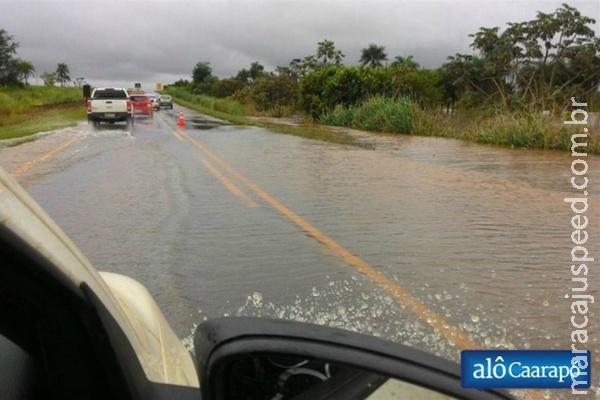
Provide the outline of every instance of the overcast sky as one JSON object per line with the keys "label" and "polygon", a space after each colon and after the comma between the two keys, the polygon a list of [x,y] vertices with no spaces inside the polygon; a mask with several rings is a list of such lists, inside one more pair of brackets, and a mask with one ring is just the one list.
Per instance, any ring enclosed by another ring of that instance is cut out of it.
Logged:
{"label": "overcast sky", "polygon": [[[506,22],[518,22],[534,19],[537,11],[552,12],[565,2],[579,9],[584,15],[600,20],[600,0],[570,1],[491,0],[467,1],[400,0],[396,1],[191,1],[87,1],[12,1],[0,0],[0,29],[4,29],[20,43],[17,56],[33,62],[37,73],[55,70],[58,62],[68,63],[72,78],[83,77],[94,86],[114,85],[132,87],[134,82],[141,82],[144,88],[151,89],[158,82],[168,84],[181,78],[189,80],[195,64],[200,61],[209,61],[215,75],[228,78],[257,60],[269,71],[280,65],[286,67],[293,58],[301,58],[315,53],[318,42],[324,39],[332,40],[345,55],[344,64],[357,64],[361,50],[371,43],[385,46],[390,62],[396,56],[412,55],[422,66],[436,67],[445,62],[447,56],[457,53],[471,53],[469,34],[478,31],[479,27],[506,27]],[[597,22],[596,35],[600,36]]]}

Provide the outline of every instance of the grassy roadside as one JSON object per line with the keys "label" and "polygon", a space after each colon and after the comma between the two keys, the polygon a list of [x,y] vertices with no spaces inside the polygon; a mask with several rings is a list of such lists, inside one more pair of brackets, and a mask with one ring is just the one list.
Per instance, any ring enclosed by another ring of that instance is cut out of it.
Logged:
{"label": "grassy roadside", "polygon": [[[572,143],[572,135],[585,133],[580,125],[565,125],[563,121],[570,120],[570,115],[557,116],[553,115],[545,116],[540,114],[528,113],[499,113],[491,115],[479,111],[461,112],[451,115],[446,115],[440,112],[433,112],[415,119],[415,135],[451,138],[466,141],[505,147],[516,148],[521,147],[535,149],[566,151],[571,151]],[[590,129],[586,139],[578,138],[578,142],[587,144],[585,151],[591,154],[600,154],[600,137],[594,129]]]}
{"label": "grassy roadside", "polygon": [[[243,104],[229,99],[216,99],[211,97],[173,91],[169,93],[182,105],[198,111],[236,124],[258,126],[264,127],[278,132],[331,142],[367,146],[342,133],[332,126],[344,127],[372,132],[394,133],[420,136],[441,137],[504,147],[520,147],[549,150],[571,151],[571,135],[584,133],[578,125],[567,125],[563,123],[570,116],[545,116],[540,114],[514,113],[486,109],[463,111],[448,115],[439,110],[425,111],[411,103],[395,102],[388,99],[374,98],[361,105],[346,109],[339,107],[321,118],[322,124],[312,123],[290,124],[283,120],[247,116]],[[586,151],[591,154],[600,154],[600,136],[592,130],[586,140],[579,138],[578,142],[587,142]]]}
{"label": "grassy roadside", "polygon": [[86,113],[80,88],[46,87],[31,86],[24,88],[0,88],[0,140],[25,138],[36,133],[53,130],[75,125],[79,121],[85,119]]}
{"label": "grassy roadside", "polygon": [[63,106],[57,107],[49,107],[34,113],[27,113],[24,121],[10,125],[0,126],[0,140],[25,138],[34,134],[63,128],[75,125],[86,118],[86,111],[84,106],[80,102],[72,107],[67,107]]}
{"label": "grassy roadside", "polygon": [[215,109],[210,103],[206,105],[196,101],[186,100],[171,94],[176,102],[181,105],[199,112],[239,125],[255,126],[269,129],[280,133],[293,135],[311,139],[319,140],[333,143],[359,146],[364,147],[365,145],[357,141],[353,138],[338,132],[331,130],[324,126],[316,124],[306,124],[290,125],[286,124],[272,123],[242,115],[237,115]]}
{"label": "grassy roadside", "polygon": [[[370,146],[328,125],[334,125],[372,131],[395,132],[423,136],[442,137],[507,147],[521,147],[571,151],[571,135],[582,132],[580,127],[575,125],[566,126],[563,122],[567,117],[532,115],[521,115],[502,113],[489,114],[477,112],[446,115],[440,112],[426,112],[413,109],[402,104],[387,104],[385,99],[375,99],[374,106],[349,109],[337,109],[323,119],[326,125],[311,123],[287,123],[283,120],[245,116],[244,106],[236,101],[194,95],[184,98],[171,92],[177,102],[189,108],[235,124],[262,127],[278,132],[327,142],[365,147]],[[14,143],[19,143],[36,133],[54,130],[74,125],[85,118],[86,114],[79,88],[39,87],[21,88],[0,88],[0,140],[17,139]],[[600,135],[592,133],[587,138],[587,152],[600,155]]]}
{"label": "grassy roadside", "polygon": [[[575,125],[565,125],[563,121],[570,120],[570,115],[544,115],[532,112],[518,112],[484,107],[470,110],[460,110],[452,114],[447,114],[439,110],[423,110],[412,102],[405,99],[395,100],[379,97],[374,97],[357,106],[345,108],[339,106],[321,117],[320,121],[329,125],[342,126],[373,132],[393,133],[420,136],[441,137],[505,147],[519,147],[550,150],[571,151],[571,135],[583,133],[583,128]],[[600,137],[591,130],[586,140],[579,139],[578,141],[587,143],[587,153],[600,154]]]}

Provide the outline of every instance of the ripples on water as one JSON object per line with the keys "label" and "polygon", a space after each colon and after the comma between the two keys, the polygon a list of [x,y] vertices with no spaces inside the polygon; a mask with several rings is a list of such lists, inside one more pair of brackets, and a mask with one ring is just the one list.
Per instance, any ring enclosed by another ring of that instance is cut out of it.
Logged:
{"label": "ripples on water", "polygon": [[[569,185],[571,154],[482,146],[441,139],[379,136],[373,139],[376,151],[319,143],[248,128],[227,127],[195,131],[194,136],[274,197],[368,263],[486,348],[570,348],[570,302],[563,297],[570,289],[571,211],[562,198],[579,193]],[[201,319],[225,315],[249,315],[290,319],[339,327],[414,346],[457,361],[460,352],[426,322],[417,318],[368,279],[347,265],[238,182],[260,207],[250,209],[227,191],[198,161],[199,154],[164,131],[82,131],[83,138],[59,159],[22,178],[42,204],[98,267],[130,275],[146,284],[182,338]],[[590,201],[597,205],[600,192],[598,157],[590,157]],[[590,215],[590,252],[600,257],[599,222]],[[598,324],[594,324],[588,344],[594,355],[594,369],[599,366]],[[1,154],[3,163],[16,165],[29,155],[5,148]],[[600,298],[598,287],[590,285],[588,293]],[[590,320],[597,321],[597,311],[590,311]]]}

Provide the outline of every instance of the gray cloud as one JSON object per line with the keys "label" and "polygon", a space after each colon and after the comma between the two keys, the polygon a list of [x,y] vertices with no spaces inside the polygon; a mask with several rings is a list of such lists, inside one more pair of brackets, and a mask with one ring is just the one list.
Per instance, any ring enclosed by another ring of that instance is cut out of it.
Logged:
{"label": "gray cloud", "polygon": [[[361,49],[372,43],[385,46],[390,60],[397,55],[412,55],[422,66],[437,67],[450,55],[460,52],[470,52],[468,34],[476,32],[480,27],[506,27],[505,23],[534,19],[537,11],[552,12],[564,1],[320,1],[120,1],[0,1],[0,27],[8,31],[20,44],[18,56],[33,62],[38,73],[55,70],[58,61],[69,64],[72,78],[83,76],[91,83],[98,86],[111,84],[128,86],[141,81],[145,87],[153,87],[156,82],[169,83],[181,78],[189,79],[194,65],[199,61],[209,61],[216,75],[224,77],[234,75],[254,61],[260,61],[269,71],[280,65],[288,65],[293,58],[314,54],[318,42],[324,39],[333,40],[346,56],[345,64],[357,64]],[[585,15],[595,18],[600,17],[600,5],[595,0],[569,2]]]}

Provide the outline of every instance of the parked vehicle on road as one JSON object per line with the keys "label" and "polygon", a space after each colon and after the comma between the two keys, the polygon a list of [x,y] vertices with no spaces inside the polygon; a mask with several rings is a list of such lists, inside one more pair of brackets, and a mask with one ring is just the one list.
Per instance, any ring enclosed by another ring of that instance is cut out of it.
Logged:
{"label": "parked vehicle on road", "polygon": [[87,118],[89,122],[96,126],[103,122],[111,123],[120,122],[125,122],[131,126],[133,123],[133,108],[128,92],[123,88],[105,87],[94,89],[90,97],[87,101]]}
{"label": "parked vehicle on road", "polygon": [[151,99],[146,95],[136,94],[132,94],[130,97],[133,106],[134,114],[138,114],[145,115],[152,117],[153,115],[153,107]]}
{"label": "parked vehicle on road", "polygon": [[173,109],[173,101],[171,96],[167,95],[161,95],[159,99],[159,107],[162,108],[166,108]]}

